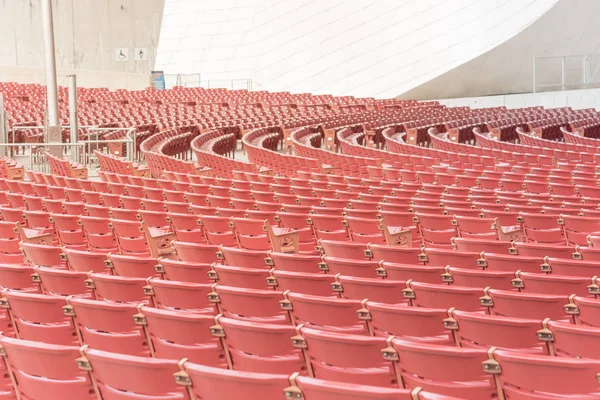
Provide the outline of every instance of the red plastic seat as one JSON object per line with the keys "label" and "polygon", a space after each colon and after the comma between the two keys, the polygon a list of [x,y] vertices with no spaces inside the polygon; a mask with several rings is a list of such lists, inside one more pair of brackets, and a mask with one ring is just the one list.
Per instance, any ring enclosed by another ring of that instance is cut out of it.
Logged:
{"label": "red plastic seat", "polygon": [[240,400],[269,399],[277,399],[284,397],[283,392],[289,385],[288,375],[280,374],[268,374],[244,371],[236,371],[185,362],[180,365],[181,371],[175,374],[175,379],[178,383],[187,385],[196,399],[210,400],[235,399]]}
{"label": "red plastic seat", "polygon": [[516,318],[465,312],[453,310],[449,314],[449,318],[445,320],[444,325],[455,333],[457,342],[461,347],[474,348],[485,348],[496,347],[515,350],[516,351],[543,354],[549,354],[548,345],[538,337],[538,331],[543,329],[542,321],[534,319]]}
{"label": "red plastic seat", "polygon": [[[600,361],[595,360],[575,359],[526,354],[511,351],[495,350],[490,356],[490,362],[486,362],[483,366],[498,376],[501,388],[507,398],[524,399],[543,399],[558,398],[593,399],[600,390],[600,385],[597,379],[597,372],[600,368]],[[542,379],[531,379],[532,376],[545,377]],[[494,366],[499,364],[499,368],[495,370]]]}
{"label": "red plastic seat", "polygon": [[292,338],[294,346],[303,350],[307,358],[307,365],[313,376],[319,379],[387,387],[398,387],[398,382],[391,363],[382,359],[381,350],[385,347],[386,339],[379,337],[371,337],[335,332],[317,330],[305,327],[297,328],[298,335]]}
{"label": "red plastic seat", "polygon": [[52,344],[71,345],[75,345],[79,343],[73,321],[68,317],[63,314],[62,307],[66,305],[66,298],[61,296],[51,296],[40,294],[4,290],[0,306],[7,309],[18,333],[18,338]]}
{"label": "red plastic seat", "polygon": [[303,324],[316,329],[364,335],[369,334],[366,322],[359,319],[357,313],[362,307],[360,300],[355,300],[318,296],[288,292],[281,304],[281,308],[285,310],[289,310],[294,323],[297,325]]}
{"label": "red plastic seat", "polygon": [[141,306],[133,317],[136,324],[143,327],[147,335],[147,340],[151,345],[152,355],[160,359],[180,360],[185,358],[189,361],[222,368],[227,366],[226,357],[220,339],[212,337],[211,328],[215,323],[213,315],[191,314],[173,311],[157,309],[145,306]]}
{"label": "red plastic seat", "polygon": [[[48,344],[37,341],[23,340],[0,336],[0,342],[4,355],[4,360],[10,367],[11,372],[15,378],[16,385],[15,389],[22,398],[33,399],[40,399],[44,398],[53,399],[67,398],[78,399],[96,399],[95,392],[87,372],[79,370],[75,361],[80,355],[78,346],[68,346]],[[2,385],[2,395],[13,388],[9,382],[11,389]],[[7,398],[13,398],[14,394]]]}
{"label": "red plastic seat", "polygon": [[133,317],[137,312],[136,305],[78,298],[72,296],[67,299],[67,305],[64,310],[65,315],[73,318],[82,342],[97,350],[109,351],[120,354],[139,355],[150,355],[150,350],[143,329],[135,324]]}
{"label": "red plastic seat", "polygon": [[357,311],[359,318],[368,322],[370,332],[376,336],[387,337],[391,335],[406,340],[418,342],[436,343],[450,345],[454,345],[455,341],[452,333],[445,329],[443,323],[444,319],[448,318],[448,313],[446,309],[411,307],[373,302],[369,301],[363,303],[363,308]]}
{"label": "red plastic seat", "polygon": [[420,387],[428,391],[464,399],[476,399],[493,398],[497,396],[497,390],[493,377],[485,373],[480,364],[488,359],[487,350],[483,349],[463,348],[410,342],[393,338],[382,352],[384,358],[395,362],[405,387],[410,388]]}
{"label": "red plastic seat", "polygon": [[85,347],[81,350],[83,356],[77,359],[77,365],[81,370],[89,372],[98,389],[103,400],[119,400],[128,398],[163,399],[189,399],[186,388],[177,384],[173,376],[179,369],[177,360],[167,360],[112,353]]}

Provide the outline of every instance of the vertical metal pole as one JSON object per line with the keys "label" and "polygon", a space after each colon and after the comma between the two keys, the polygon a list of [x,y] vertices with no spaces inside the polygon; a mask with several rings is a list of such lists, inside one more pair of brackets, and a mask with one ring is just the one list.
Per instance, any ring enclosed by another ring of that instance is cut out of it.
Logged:
{"label": "vertical metal pole", "polygon": [[[1,92],[0,94],[0,143],[6,143],[8,142],[7,137],[8,132],[7,131],[5,121],[6,118],[3,103],[3,96]],[[1,148],[0,146],[0,157],[5,155],[6,153],[6,147],[2,146]]]}
{"label": "vertical metal pole", "polygon": [[69,113],[70,127],[71,159],[78,161],[79,154],[78,153],[78,148],[76,144],[78,141],[78,120],[77,97],[77,91],[76,74],[71,74],[73,75],[68,75],[69,81]]}
{"label": "vertical metal pole", "polygon": [[562,91],[566,90],[565,89],[565,77],[566,73],[565,68],[565,57],[562,57],[561,60],[562,78]]}
{"label": "vertical metal pole", "polygon": [[532,92],[535,93],[536,93],[536,58],[534,55],[533,60],[533,72],[532,70],[533,85]]}
{"label": "vertical metal pole", "polygon": [[[53,25],[52,6],[51,0],[41,0],[42,4],[42,10],[44,41],[46,78],[47,92],[48,121],[47,132],[47,142],[51,143],[62,142],[61,131],[59,124],[58,99],[55,53]],[[62,150],[60,146],[50,146],[49,151],[57,156],[61,156]]]}

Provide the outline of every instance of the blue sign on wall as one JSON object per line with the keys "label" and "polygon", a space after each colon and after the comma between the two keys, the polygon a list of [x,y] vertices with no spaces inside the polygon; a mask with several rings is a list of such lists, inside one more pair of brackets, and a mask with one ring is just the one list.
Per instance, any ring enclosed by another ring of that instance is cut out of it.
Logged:
{"label": "blue sign on wall", "polygon": [[162,71],[151,71],[152,76],[152,80],[154,88],[158,90],[165,90],[166,86],[165,85],[164,72]]}

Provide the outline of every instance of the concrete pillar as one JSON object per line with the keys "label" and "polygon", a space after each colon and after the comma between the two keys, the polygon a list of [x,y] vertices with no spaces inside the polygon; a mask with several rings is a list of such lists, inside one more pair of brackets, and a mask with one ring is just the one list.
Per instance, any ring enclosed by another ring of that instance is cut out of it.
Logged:
{"label": "concrete pillar", "polygon": [[[59,124],[58,101],[55,52],[52,7],[52,0],[41,0],[42,6],[42,12],[44,39],[45,61],[45,65],[47,92],[47,112],[48,118],[47,122],[46,141],[49,143],[58,143],[62,142],[61,130]],[[62,152],[60,146],[49,146],[50,152],[59,157]]]}

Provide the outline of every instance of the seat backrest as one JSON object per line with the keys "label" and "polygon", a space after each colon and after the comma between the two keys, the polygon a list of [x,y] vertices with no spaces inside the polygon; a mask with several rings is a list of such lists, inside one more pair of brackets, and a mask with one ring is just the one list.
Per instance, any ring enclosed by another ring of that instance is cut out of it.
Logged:
{"label": "seat backrest", "polygon": [[173,375],[179,371],[177,360],[169,360],[112,353],[89,348],[83,348],[83,357],[78,358],[78,365],[82,369],[90,372],[97,385],[103,400],[115,400],[123,398],[125,392],[130,392],[125,396],[142,397],[149,399],[170,397],[174,399],[189,399],[185,387],[177,385]]}

